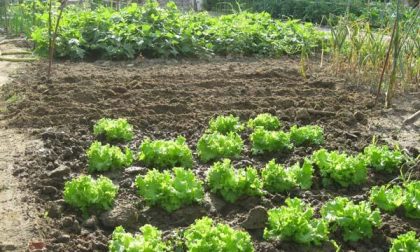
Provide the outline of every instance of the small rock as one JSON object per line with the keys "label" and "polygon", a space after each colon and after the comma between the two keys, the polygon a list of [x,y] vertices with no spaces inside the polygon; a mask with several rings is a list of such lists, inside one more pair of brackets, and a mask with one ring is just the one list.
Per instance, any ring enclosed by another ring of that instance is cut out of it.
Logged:
{"label": "small rock", "polygon": [[132,206],[127,204],[128,205],[117,205],[111,210],[103,213],[100,217],[101,222],[104,226],[114,228],[121,225],[125,227],[135,227],[137,222],[139,218],[139,216],[138,212],[136,208]]}
{"label": "small rock", "polygon": [[47,176],[51,178],[62,178],[69,175],[70,173],[70,168],[66,166],[62,165],[59,166],[59,167],[47,173]]}
{"label": "small rock", "polygon": [[250,210],[245,221],[241,223],[241,226],[246,229],[260,229],[264,228],[268,219],[268,216],[267,211],[264,207],[260,206],[258,206]]}

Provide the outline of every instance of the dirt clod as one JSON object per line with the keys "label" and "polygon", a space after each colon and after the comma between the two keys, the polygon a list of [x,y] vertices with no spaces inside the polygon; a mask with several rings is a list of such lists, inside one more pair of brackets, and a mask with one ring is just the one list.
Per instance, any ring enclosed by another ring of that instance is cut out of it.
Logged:
{"label": "dirt clod", "polygon": [[59,167],[47,173],[47,176],[51,178],[60,179],[64,179],[64,177],[69,175],[70,173],[70,168],[66,166],[62,165],[59,166]]}
{"label": "dirt clod", "polygon": [[245,221],[241,223],[241,226],[246,229],[263,229],[266,225],[268,218],[267,210],[263,207],[261,206],[257,206],[249,211],[248,215]]}
{"label": "dirt clod", "polygon": [[100,220],[101,222],[105,227],[114,228],[121,225],[125,227],[135,227],[138,221],[139,217],[138,210],[130,204],[117,204],[114,208],[100,215]]}

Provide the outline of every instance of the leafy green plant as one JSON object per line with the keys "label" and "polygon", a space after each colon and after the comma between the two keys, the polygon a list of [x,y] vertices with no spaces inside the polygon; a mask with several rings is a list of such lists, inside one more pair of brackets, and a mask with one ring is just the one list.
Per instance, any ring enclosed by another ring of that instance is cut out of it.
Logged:
{"label": "leafy green plant", "polygon": [[146,224],[140,228],[141,234],[135,234],[127,233],[122,226],[117,226],[112,234],[112,238],[109,242],[109,252],[124,252],[135,251],[144,252],[148,251],[152,252],[161,252],[168,251],[168,247],[162,239],[162,232],[152,225]]}
{"label": "leafy green plant", "polygon": [[395,186],[391,187],[384,185],[380,187],[376,186],[371,189],[370,197],[370,201],[377,205],[381,209],[388,212],[394,212],[397,207],[403,206],[407,217],[416,219],[420,219],[420,181],[411,181],[403,184],[403,188],[399,186]]}
{"label": "leafy green plant", "polygon": [[[118,10],[104,7],[99,7],[93,10],[85,9],[75,6],[68,6],[64,12],[61,21],[61,28],[57,38],[57,57],[75,59],[103,58],[112,59],[132,59],[140,55],[150,58],[169,57],[208,57],[214,55],[231,55],[250,56],[254,55],[279,56],[286,54],[299,54],[303,47],[308,47],[311,53],[321,49],[324,39],[324,33],[319,31],[311,24],[303,24],[297,20],[282,21],[273,19],[266,13],[256,13],[242,12],[230,15],[213,16],[205,12],[197,13],[180,11],[173,2],[168,3],[165,8],[160,7],[157,1],[146,1],[143,5],[132,4]],[[36,45],[36,52],[42,55],[48,54],[48,16],[40,14],[31,36]]]}
{"label": "leafy green plant", "polygon": [[247,232],[236,230],[225,224],[219,223],[215,224],[213,220],[208,217],[203,217],[203,218],[195,221],[184,233],[185,244],[189,252],[215,251],[238,252],[253,252],[254,250],[250,235]]}
{"label": "leafy green plant", "polygon": [[395,239],[393,239],[391,247],[389,251],[390,252],[413,252],[420,251],[420,241],[416,236],[416,232],[412,231],[400,235]]}
{"label": "leafy green plant", "polygon": [[186,205],[188,205],[202,201],[204,194],[202,183],[194,174],[191,170],[187,170],[177,167],[172,170],[172,174],[168,171],[159,172],[159,171],[155,169],[151,170],[144,176],[139,175],[135,180],[135,184],[138,190],[138,194],[145,199],[147,203],[153,206],[158,205],[165,209],[168,212],[172,212]]}
{"label": "leafy green plant", "polygon": [[268,224],[264,231],[264,239],[271,240],[281,240],[292,241],[304,244],[312,244],[319,245],[328,239],[328,223],[322,219],[314,219],[314,209],[298,198],[291,199],[289,198],[285,200],[286,205],[279,208],[275,208],[268,211]]}
{"label": "leafy green plant", "polygon": [[140,150],[139,160],[149,167],[152,167],[161,169],[166,168],[170,168],[178,166],[186,168],[192,168],[193,162],[192,153],[188,146],[184,137],[178,136],[175,141],[171,140],[170,141],[160,140],[153,141],[147,138],[143,141],[141,145]]}
{"label": "leafy green plant", "polygon": [[120,169],[128,166],[132,164],[133,160],[133,156],[132,151],[128,148],[125,149],[125,153],[123,153],[119,147],[115,146],[110,146],[109,144],[103,145],[99,142],[95,141],[90,147],[87,152],[88,162],[88,172],[103,171],[108,171],[114,169]]}
{"label": "leafy green plant", "polygon": [[218,132],[212,133],[207,133],[202,136],[199,140],[197,144],[197,151],[200,158],[203,162],[207,162],[211,160],[217,160],[223,158],[235,158],[239,157],[244,147],[244,143],[240,136],[237,133],[231,132],[225,135]]}
{"label": "leafy green plant", "polygon": [[399,149],[391,150],[386,146],[378,146],[374,143],[364,148],[364,154],[366,158],[368,165],[376,171],[381,172],[385,172],[389,173],[393,172],[398,171],[399,167],[402,163],[404,159],[404,155],[402,153]]}
{"label": "leafy green plant", "polygon": [[290,130],[290,138],[292,142],[295,146],[299,146],[308,144],[311,145],[320,145],[324,143],[324,129],[317,125],[309,125],[307,126],[300,127],[294,126],[292,126]]}
{"label": "leafy green plant", "polygon": [[209,131],[212,132],[218,132],[222,134],[226,134],[232,132],[239,132],[243,130],[244,128],[243,124],[240,121],[239,117],[236,117],[232,115],[228,115],[230,116],[219,116],[215,118],[212,118],[209,123]]}
{"label": "leafy green plant", "polygon": [[252,144],[252,150],[253,154],[260,154],[268,152],[282,151],[286,151],[292,149],[292,145],[290,141],[290,135],[282,131],[271,131],[265,130],[258,126],[250,136],[250,140]]}
{"label": "leafy green plant", "polygon": [[363,183],[367,180],[367,168],[365,159],[362,155],[354,156],[349,156],[344,153],[340,153],[336,151],[329,152],[325,149],[321,149],[313,153],[312,160],[318,167],[323,178],[323,182],[324,186],[328,186],[333,182],[337,183],[343,187],[347,187],[351,185],[359,185]]}
{"label": "leafy green plant", "polygon": [[[337,0],[333,2],[327,1],[296,0],[270,0],[248,1],[242,0],[238,2],[245,4],[245,8],[249,9],[254,12],[267,12],[277,19],[283,19],[292,18],[320,24],[322,23],[324,17],[331,14],[338,15],[343,15],[348,12],[354,15],[360,16],[366,7],[366,12],[368,11],[364,0]],[[236,0],[207,0],[208,8],[213,11],[220,12],[225,11],[230,11],[229,4],[235,4]],[[387,6],[383,3],[378,7],[384,8]]]}
{"label": "leafy green plant", "polygon": [[404,198],[403,205],[405,209],[405,213],[407,217],[416,219],[420,219],[420,180],[415,180],[417,181],[412,181],[405,184],[404,185],[405,190],[404,191]]}
{"label": "leafy green plant", "polygon": [[281,126],[280,120],[278,119],[279,118],[268,113],[258,114],[255,118],[249,120],[247,126],[252,129],[254,129],[257,127],[261,127],[266,130],[272,131],[274,130],[278,130]]}
{"label": "leafy green plant", "polygon": [[380,227],[382,222],[380,213],[378,209],[373,210],[372,212],[370,203],[363,201],[357,204],[344,197],[336,197],[336,198],[326,203],[321,209],[321,216],[332,225],[333,230],[340,228],[343,232],[343,239],[346,241],[357,241],[364,238],[370,238],[372,235],[372,231],[374,227]]}
{"label": "leafy green plant", "polygon": [[213,164],[208,173],[207,177],[207,181],[209,185],[212,192],[220,194],[225,200],[231,203],[235,202],[238,198],[245,195],[250,196],[258,196],[262,195],[262,183],[259,177],[256,169],[252,167],[248,167],[245,169],[235,169],[231,163],[231,160],[227,159],[224,159],[223,162],[217,162]]}
{"label": "leafy green plant", "polygon": [[388,212],[394,212],[396,208],[397,208],[402,205],[403,201],[403,189],[399,186],[394,186],[390,187],[386,185],[382,185],[384,186],[376,186],[371,189],[370,194],[370,201],[380,208],[381,209]]}
{"label": "leafy green plant", "polygon": [[111,208],[115,198],[118,192],[118,187],[113,184],[111,180],[105,177],[101,176],[96,180],[90,176],[82,175],[78,177],[66,182],[64,188],[64,198],[65,202],[72,206],[80,209],[84,215],[87,215],[89,209],[107,210]]}
{"label": "leafy green plant", "polygon": [[302,189],[308,189],[312,186],[313,166],[309,159],[305,159],[301,167],[298,163],[286,169],[281,164],[276,164],[273,158],[266,166],[262,171],[262,177],[264,188],[268,191],[274,193],[281,193],[299,187]]}
{"label": "leafy green plant", "polygon": [[133,126],[125,119],[115,119],[117,120],[106,118],[102,118],[94,125],[94,129],[93,133],[95,136],[104,135],[108,141],[123,141],[127,142],[132,140],[133,136]]}

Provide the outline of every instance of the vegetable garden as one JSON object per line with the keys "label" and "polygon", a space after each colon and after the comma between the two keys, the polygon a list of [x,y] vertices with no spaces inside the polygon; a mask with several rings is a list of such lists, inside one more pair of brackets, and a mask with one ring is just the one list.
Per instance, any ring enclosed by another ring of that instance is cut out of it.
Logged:
{"label": "vegetable garden", "polygon": [[[419,59],[417,16],[405,19],[397,25],[401,36],[395,34],[389,26],[371,29],[370,21],[344,16],[330,19],[330,32],[322,31],[314,25],[296,20],[281,21],[266,13],[241,12],[216,16],[203,12],[180,12],[172,2],[164,8],[154,1],[129,5],[123,8],[66,6],[61,17],[59,3],[51,6],[57,16],[49,17],[46,3],[36,1],[38,10],[27,33],[31,37],[36,55],[41,58],[50,55],[52,38],[56,36],[52,73],[48,76],[48,63],[43,60],[30,64],[1,89],[6,105],[4,116],[8,127],[19,129],[42,141],[42,147],[29,149],[13,163],[13,175],[19,179],[28,201],[36,205],[37,213],[42,219],[36,229],[38,242],[30,244],[29,251],[180,251],[409,251],[420,251],[420,172],[418,142],[408,147],[385,141],[373,126],[373,121],[383,116],[383,104],[392,107],[389,91],[397,95],[418,89]],[[59,29],[55,36],[50,24],[59,20]],[[380,76],[383,86],[375,93]],[[417,123],[412,128],[418,132]]]}

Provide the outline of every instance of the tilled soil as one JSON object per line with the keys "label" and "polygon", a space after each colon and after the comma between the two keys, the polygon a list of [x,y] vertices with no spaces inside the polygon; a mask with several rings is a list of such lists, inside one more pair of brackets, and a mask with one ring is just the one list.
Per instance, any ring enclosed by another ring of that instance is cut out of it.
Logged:
{"label": "tilled soil", "polygon": [[[366,200],[371,186],[387,183],[399,174],[383,175],[369,173],[369,181],[365,185],[346,189],[335,187],[325,189],[321,186],[319,175],[315,176],[313,188],[309,191],[293,191],[288,195],[267,195],[262,198],[244,198],[233,204],[228,204],[213,194],[207,193],[205,202],[201,205],[189,206],[170,214],[156,207],[149,209],[137,195],[133,183],[136,175],[147,173],[147,168],[138,162],[124,171],[105,173],[121,188],[113,210],[105,213],[93,213],[88,219],[84,219],[80,212],[66,205],[62,199],[62,192],[65,181],[87,171],[86,151],[94,139],[92,132],[93,123],[102,117],[127,118],[135,127],[136,137],[128,146],[137,151],[143,138],[147,136],[156,139],[172,139],[179,135],[185,136],[191,149],[195,151],[197,141],[204,131],[210,118],[222,114],[235,114],[245,121],[261,112],[268,112],[278,116],[284,123],[284,130],[288,130],[292,125],[317,124],[324,126],[327,141],[323,147],[333,150],[345,150],[351,153],[359,152],[373,140],[368,124],[372,117],[378,115],[379,107],[374,105],[374,99],[368,92],[358,89],[337,78],[332,78],[318,70],[312,70],[307,78],[301,78],[298,61],[285,58],[280,60],[263,60],[251,59],[235,61],[193,62],[154,62],[114,63],[108,62],[86,63],[60,63],[55,66],[55,72],[51,83],[46,82],[44,63],[35,64],[3,90],[10,96],[16,93],[20,97],[19,101],[8,106],[9,127],[27,128],[44,141],[44,147],[36,150],[15,166],[14,174],[27,183],[28,187],[35,192],[34,200],[46,212],[45,242],[49,251],[106,251],[110,235],[115,225],[122,225],[130,231],[135,231],[144,224],[150,223],[165,231],[165,238],[175,236],[174,230],[185,228],[197,218],[207,215],[236,227],[247,229],[252,236],[257,251],[334,251],[334,246],[328,243],[318,248],[303,246],[287,242],[263,242],[264,211],[282,205],[286,197],[300,197],[318,209],[322,203],[339,195],[350,196],[354,201]],[[376,230],[372,238],[356,243],[343,242],[339,232],[331,235],[344,251],[387,251],[390,239],[408,230],[420,231],[420,222],[407,219],[401,211],[394,215],[383,214],[384,225]],[[295,163],[310,155],[317,148],[309,147],[296,148],[291,152],[260,156],[251,155],[248,137],[250,132],[243,132],[242,136],[247,146],[241,158],[233,163],[238,166],[253,165],[259,169],[272,158],[287,165]],[[203,164],[196,159],[193,170],[203,179],[209,164]],[[417,155],[416,148],[411,148],[412,155]],[[420,178],[418,171],[413,178]]]}
{"label": "tilled soil", "polygon": [[[24,251],[31,242],[32,238],[36,238],[38,226],[42,222],[38,216],[37,209],[27,197],[27,186],[22,184],[20,179],[13,175],[14,163],[15,160],[20,160],[27,150],[35,149],[42,144],[39,140],[34,140],[30,137],[17,129],[6,129],[7,121],[3,119],[6,113],[6,105],[13,99],[4,100],[0,89],[0,231],[0,251]],[[10,81],[10,76],[25,67],[25,63],[15,63],[4,61],[0,61],[0,88]],[[0,51],[14,50],[18,49],[14,44],[1,44]],[[0,35],[0,42],[5,38]]]}

